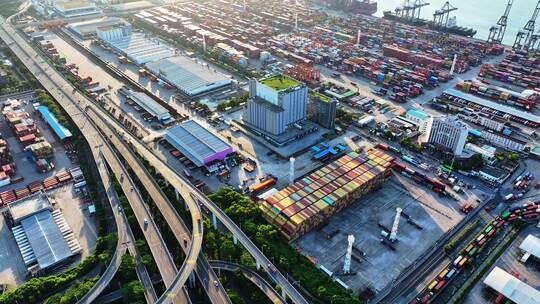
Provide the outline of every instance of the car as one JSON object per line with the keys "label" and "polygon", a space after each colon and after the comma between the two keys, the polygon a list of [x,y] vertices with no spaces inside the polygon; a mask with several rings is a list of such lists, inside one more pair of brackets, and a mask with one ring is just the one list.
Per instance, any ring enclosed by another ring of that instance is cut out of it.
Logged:
{"label": "car", "polygon": [[144,222],[144,226],[147,226],[148,224],[148,220],[146,217],[143,222]]}
{"label": "car", "polygon": [[218,281],[216,280],[213,281],[215,287],[218,287],[219,285]]}
{"label": "car", "polygon": [[162,126],[158,124],[153,124],[152,126],[151,124],[151,128],[154,130],[159,130],[163,129],[163,126]]}

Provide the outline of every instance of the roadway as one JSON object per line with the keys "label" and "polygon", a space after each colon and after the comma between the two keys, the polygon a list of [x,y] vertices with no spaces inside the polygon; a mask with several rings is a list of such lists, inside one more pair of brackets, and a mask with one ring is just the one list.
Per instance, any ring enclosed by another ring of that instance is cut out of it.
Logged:
{"label": "roadway", "polygon": [[[155,156],[143,143],[134,138],[130,138],[129,141],[139,153],[146,159],[170,182],[183,198],[189,198],[192,194],[197,201],[186,199],[192,216],[193,228],[193,236],[195,240],[200,238],[198,233],[202,233],[201,213],[193,211],[199,209],[198,202],[206,206],[212,213],[234,236],[248,251],[255,259],[258,265],[263,267],[269,275],[282,289],[285,294],[290,297],[293,302],[299,304],[308,303],[304,298],[269,260],[227,215],[217,206],[180,174],[173,170],[160,159]],[[64,89],[72,87],[57,72],[50,69],[47,63],[43,62],[38,63],[34,58],[38,57],[37,53],[10,27],[1,19],[2,28],[7,28],[2,35],[21,60],[37,78],[45,82],[44,86],[48,88],[50,93],[55,97],[68,113],[72,113],[69,109],[69,102],[75,105],[86,98],[77,92],[72,94]],[[194,254],[200,246],[192,241],[192,245],[186,261],[182,266],[179,276],[175,277],[175,282],[166,291],[166,299],[162,296],[157,303],[171,303],[172,299],[169,295],[177,293],[190,274],[187,270],[193,270],[198,254]],[[98,113],[102,112],[95,105],[91,105]],[[110,125],[116,125],[115,121],[108,118]],[[122,131],[127,138],[131,136],[126,132]],[[80,128],[85,131],[84,124]]]}
{"label": "roadway", "polygon": [[[279,271],[270,261],[229,217],[203,193],[196,188],[180,173],[171,168],[165,161],[159,158],[141,141],[129,133],[124,127],[101,111],[96,105],[89,105],[98,113],[102,113],[99,117],[107,120],[108,125],[112,127],[117,133],[121,133],[124,140],[129,143],[132,148],[155,168],[176,190],[183,198],[192,198],[198,202],[194,205],[198,207],[198,203],[202,204],[232,233],[236,240],[242,244],[255,259],[259,266],[263,267],[268,274],[277,284],[281,286],[284,293],[291,298],[294,303],[309,303],[305,299]],[[187,199],[186,202],[191,210],[191,200]]]}
{"label": "roadway", "polygon": [[[106,143],[95,127],[86,117],[78,104],[85,97],[71,90],[72,86],[59,75],[54,69],[50,69],[46,62],[37,62],[38,54],[0,17],[0,38],[4,40],[30,71],[59,103],[72,118],[91,146],[93,154],[101,152],[103,156],[113,168],[116,173],[122,172],[122,166],[114,153]],[[137,191],[132,191],[134,184],[129,178],[124,178],[121,184],[130,202],[136,201],[138,204],[131,204],[135,214],[145,234],[147,241],[165,282],[172,283],[176,275],[176,267],[157,228],[151,219],[150,214]],[[81,303],[91,303],[98,293],[99,289],[104,289],[109,283],[117,269],[112,268],[104,273],[103,278],[94,288],[96,291],[85,297],[86,301]],[[179,302],[184,303],[190,302],[185,289],[179,287]],[[119,265],[121,261],[121,256],[116,256],[114,262]],[[148,224],[144,225],[144,218],[148,218]],[[118,206],[113,206],[114,211]],[[127,176],[127,171],[123,174]]]}
{"label": "roadway", "polygon": [[[158,208],[186,254],[189,257],[190,247],[199,252],[199,256],[196,259],[197,262],[195,271],[199,279],[209,298],[212,303],[231,303],[224,288],[219,284],[215,287],[214,281],[220,282],[216,274],[215,274],[200,250],[202,243],[202,227],[196,236],[198,239],[194,242],[190,231],[174,207],[143,165],[116,132],[108,126],[107,122],[102,117],[102,113],[98,113],[91,109],[87,113],[101,130],[105,136],[110,140],[132,169],[134,173],[145,187],[146,190]],[[197,207],[199,206],[189,196],[184,200],[191,200],[190,209],[194,203]]]}
{"label": "roadway", "polygon": [[228,271],[230,272],[241,271],[243,275],[253,283],[275,304],[286,304],[285,300],[282,299],[280,295],[273,287],[270,283],[269,283],[256,272],[245,266],[238,264],[230,262],[225,261],[221,261],[211,260],[210,265],[215,269]]}

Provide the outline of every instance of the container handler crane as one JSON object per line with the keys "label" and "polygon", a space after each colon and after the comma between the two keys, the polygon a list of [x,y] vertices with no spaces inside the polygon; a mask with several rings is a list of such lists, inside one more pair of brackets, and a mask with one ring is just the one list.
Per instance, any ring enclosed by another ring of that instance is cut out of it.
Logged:
{"label": "container handler crane", "polygon": [[495,25],[490,28],[490,32],[487,41],[488,42],[501,44],[505,34],[507,26],[508,18],[511,8],[513,4],[514,0],[509,0],[506,7],[504,14],[500,17],[496,25]]}
{"label": "container handler crane", "polygon": [[533,40],[535,29],[535,23],[538,15],[540,11],[540,0],[537,3],[530,20],[526,24],[523,29],[519,31],[514,42],[513,49],[516,50],[522,50],[529,51],[533,45]]}
{"label": "container handler crane", "polygon": [[433,22],[435,26],[447,27],[448,23],[449,17],[450,12],[458,10],[458,8],[453,6],[448,2],[450,1],[446,1],[444,5],[440,10],[436,10],[434,14],[433,13],[434,18]]}

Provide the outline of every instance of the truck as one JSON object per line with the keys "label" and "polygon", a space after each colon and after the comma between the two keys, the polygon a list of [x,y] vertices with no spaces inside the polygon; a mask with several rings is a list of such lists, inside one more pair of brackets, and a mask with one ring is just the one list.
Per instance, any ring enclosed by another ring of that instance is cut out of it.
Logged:
{"label": "truck", "polygon": [[513,198],[514,194],[510,193],[511,194],[508,194],[504,196],[504,200],[507,201],[511,200]]}
{"label": "truck", "polygon": [[379,96],[385,96],[387,94],[388,90],[384,88],[380,88],[372,90],[372,93]]}

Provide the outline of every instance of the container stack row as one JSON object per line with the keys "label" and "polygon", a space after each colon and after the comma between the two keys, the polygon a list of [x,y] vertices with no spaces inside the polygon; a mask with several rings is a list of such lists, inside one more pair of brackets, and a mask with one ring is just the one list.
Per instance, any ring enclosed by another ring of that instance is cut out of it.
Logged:
{"label": "container stack row", "polygon": [[66,171],[61,171],[57,175],[46,178],[42,181],[37,181],[30,183],[26,186],[12,190],[5,191],[0,193],[0,206],[4,206],[16,200],[21,199],[39,191],[52,189],[59,186],[71,181],[73,178],[70,172]]}
{"label": "container stack row", "polygon": [[325,221],[334,214],[382,184],[391,176],[391,169],[394,158],[379,150],[373,149],[363,154],[351,152],[298,180],[293,184],[281,190],[277,193],[260,202],[260,208],[268,221],[278,226],[282,234],[289,240],[293,240],[304,234]]}

